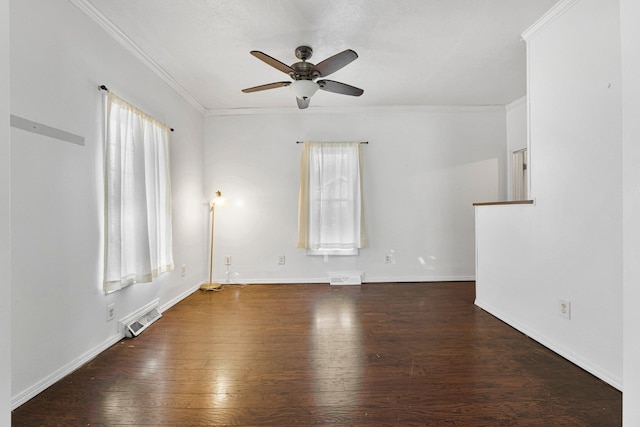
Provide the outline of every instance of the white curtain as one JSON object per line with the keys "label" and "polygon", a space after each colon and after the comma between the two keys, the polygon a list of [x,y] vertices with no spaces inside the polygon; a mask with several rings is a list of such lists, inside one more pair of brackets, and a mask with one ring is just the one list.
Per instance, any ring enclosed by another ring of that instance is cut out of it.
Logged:
{"label": "white curtain", "polygon": [[173,270],[170,172],[169,157],[169,128],[110,92],[106,93],[105,149],[105,268],[103,286],[106,292],[116,291],[135,282],[149,282],[161,273]]}
{"label": "white curtain", "polygon": [[361,158],[361,147],[359,142],[339,143],[305,142],[301,162],[301,174],[299,208],[299,230],[298,247],[326,251],[361,248],[366,246],[366,240],[364,223],[361,173],[362,169]]}

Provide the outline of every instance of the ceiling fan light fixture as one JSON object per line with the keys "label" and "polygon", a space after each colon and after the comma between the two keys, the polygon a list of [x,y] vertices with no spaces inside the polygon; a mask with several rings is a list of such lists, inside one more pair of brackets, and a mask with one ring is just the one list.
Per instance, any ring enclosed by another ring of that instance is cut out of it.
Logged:
{"label": "ceiling fan light fixture", "polygon": [[314,95],[319,88],[318,84],[310,80],[298,80],[292,82],[289,87],[296,97],[304,100],[308,99]]}

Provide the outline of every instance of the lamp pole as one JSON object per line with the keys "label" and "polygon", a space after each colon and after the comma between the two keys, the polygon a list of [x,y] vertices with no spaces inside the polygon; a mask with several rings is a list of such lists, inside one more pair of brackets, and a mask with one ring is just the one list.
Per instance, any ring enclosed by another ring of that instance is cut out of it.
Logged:
{"label": "lamp pole", "polygon": [[224,200],[220,191],[216,191],[216,197],[210,201],[211,222],[210,249],[209,282],[200,286],[200,289],[209,291],[214,290],[220,289],[222,285],[219,283],[214,283],[212,278],[213,266],[214,240],[215,210],[216,204],[223,203]]}

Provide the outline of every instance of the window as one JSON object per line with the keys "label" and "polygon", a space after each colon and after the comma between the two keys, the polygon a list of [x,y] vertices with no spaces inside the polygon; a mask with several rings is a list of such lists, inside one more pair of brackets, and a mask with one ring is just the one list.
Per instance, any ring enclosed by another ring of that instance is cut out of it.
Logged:
{"label": "window", "polygon": [[366,247],[363,212],[362,193],[360,144],[356,142],[350,143],[319,143],[305,142],[301,162],[301,176],[299,210],[299,232],[298,247],[307,249],[308,255],[356,255],[359,248]]}
{"label": "window", "polygon": [[105,292],[115,291],[136,282],[149,282],[161,273],[173,270],[172,244],[171,202],[169,159],[169,128],[121,99],[111,92],[107,92],[105,102],[105,264],[103,286]]}

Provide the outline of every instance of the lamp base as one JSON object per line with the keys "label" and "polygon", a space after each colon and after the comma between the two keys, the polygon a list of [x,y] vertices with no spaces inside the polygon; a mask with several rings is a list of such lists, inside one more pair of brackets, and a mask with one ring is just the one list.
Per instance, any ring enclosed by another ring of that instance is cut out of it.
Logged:
{"label": "lamp base", "polygon": [[200,290],[209,291],[211,291],[221,289],[222,285],[221,283],[217,283],[213,282],[211,283],[207,283],[203,284],[200,286]]}

